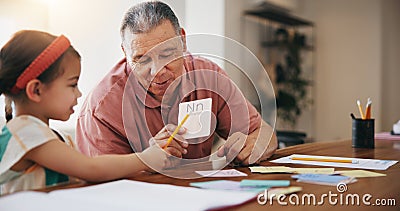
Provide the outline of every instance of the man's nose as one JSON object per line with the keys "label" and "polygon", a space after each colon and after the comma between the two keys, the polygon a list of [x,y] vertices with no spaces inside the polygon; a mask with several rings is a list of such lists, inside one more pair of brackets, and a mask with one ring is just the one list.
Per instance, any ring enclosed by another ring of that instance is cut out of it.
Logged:
{"label": "man's nose", "polygon": [[153,61],[150,68],[150,72],[151,76],[154,76],[163,69],[164,65],[161,61],[157,59],[153,59]]}
{"label": "man's nose", "polygon": [[155,76],[156,75],[158,71],[158,67],[157,66],[159,65],[155,64],[158,62],[154,61],[151,66],[150,68],[150,72],[151,76]]}

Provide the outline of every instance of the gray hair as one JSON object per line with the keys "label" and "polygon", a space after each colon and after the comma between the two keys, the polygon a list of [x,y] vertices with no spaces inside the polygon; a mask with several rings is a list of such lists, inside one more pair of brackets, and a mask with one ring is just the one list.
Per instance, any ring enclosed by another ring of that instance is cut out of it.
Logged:
{"label": "gray hair", "polygon": [[122,42],[124,42],[124,33],[126,29],[130,29],[131,33],[137,34],[142,33],[146,33],[150,31],[161,24],[163,21],[168,20],[171,22],[174,28],[177,35],[181,34],[180,33],[180,27],[179,22],[176,16],[170,7],[166,4],[162,2],[156,1],[152,1],[148,2],[143,2],[131,7],[125,14],[122,23],[120,30],[121,36],[122,38]]}

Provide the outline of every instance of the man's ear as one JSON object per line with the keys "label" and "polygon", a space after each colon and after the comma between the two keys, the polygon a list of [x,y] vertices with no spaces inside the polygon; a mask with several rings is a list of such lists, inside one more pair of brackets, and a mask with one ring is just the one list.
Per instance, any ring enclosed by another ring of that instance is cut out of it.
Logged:
{"label": "man's ear", "polygon": [[186,33],[184,29],[182,27],[180,30],[180,33],[183,45],[183,52],[186,52],[187,51],[186,38]]}
{"label": "man's ear", "polygon": [[126,53],[123,43],[121,43],[121,48],[126,58]]}
{"label": "man's ear", "polygon": [[33,79],[27,83],[25,91],[28,99],[32,100],[34,102],[40,102],[41,100],[43,89],[43,85],[44,85],[41,81],[37,79]]}

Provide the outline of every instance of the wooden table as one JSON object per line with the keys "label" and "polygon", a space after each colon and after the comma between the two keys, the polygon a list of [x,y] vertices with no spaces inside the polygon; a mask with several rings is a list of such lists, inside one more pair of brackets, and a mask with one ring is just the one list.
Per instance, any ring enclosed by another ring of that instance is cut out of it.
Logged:
{"label": "wooden table", "polygon": [[[357,182],[347,186],[347,191],[342,193],[343,202],[340,202],[340,195],[335,186],[330,186],[302,183],[297,182],[291,178],[291,174],[255,174],[251,173],[248,167],[240,167],[236,169],[250,175],[245,179],[274,180],[291,180],[291,186],[299,186],[304,189],[300,192],[296,193],[300,199],[300,203],[296,205],[291,204],[287,198],[280,201],[288,205],[279,204],[277,201],[272,201],[272,206],[269,201],[264,205],[260,205],[256,199],[242,205],[234,207],[230,207],[229,210],[266,210],[270,209],[277,210],[337,210],[341,209],[352,210],[400,210],[400,164],[396,163],[395,165],[384,171],[375,171],[388,175],[384,177],[359,178]],[[298,154],[321,155],[347,157],[379,159],[388,160],[400,160],[400,142],[380,140],[375,142],[375,149],[368,149],[352,148],[349,140],[335,141],[312,143],[294,146],[278,150],[270,160],[294,154]],[[189,183],[224,179],[228,178],[208,178],[186,179],[178,179],[165,176],[161,174],[154,174],[144,173],[130,179],[146,182],[172,184],[182,186],[189,186]],[[283,165],[291,167],[318,167],[316,166],[293,164],[277,164],[266,161],[260,164],[266,166],[274,166]],[[316,198],[316,203],[309,202],[306,196],[304,203],[311,203],[311,205],[301,205],[301,198],[306,194],[313,194]],[[335,206],[329,202],[328,196],[321,200],[322,195],[330,193],[339,195],[332,197],[333,201],[338,200]],[[56,189],[83,186],[87,185],[70,185],[65,187],[58,187],[44,190],[49,191]],[[368,206],[363,203],[362,198],[365,194],[370,194],[371,198],[364,198],[371,204]],[[352,197],[356,197],[355,194],[359,196],[359,205],[352,204]],[[377,202],[389,204],[390,203],[396,205],[376,206]],[[244,179],[244,177],[231,178],[231,180],[238,181]],[[347,168],[335,168],[335,170],[350,170]],[[317,203],[323,201],[323,205],[317,205]],[[346,206],[346,196],[349,200]]]}

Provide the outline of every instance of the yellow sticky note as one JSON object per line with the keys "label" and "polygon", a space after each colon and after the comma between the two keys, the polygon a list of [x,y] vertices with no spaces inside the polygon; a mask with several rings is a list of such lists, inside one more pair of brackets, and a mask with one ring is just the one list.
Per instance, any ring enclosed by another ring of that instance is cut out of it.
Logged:
{"label": "yellow sticky note", "polygon": [[334,172],[334,168],[292,168],[293,172],[293,173],[304,174],[333,174]]}
{"label": "yellow sticky note", "polygon": [[362,170],[348,170],[344,171],[336,171],[336,173],[340,173],[342,175],[346,176],[359,178],[368,177],[375,177],[386,176],[386,174],[378,173],[370,171]]}
{"label": "yellow sticky note", "polygon": [[254,167],[249,167],[252,173],[290,173],[292,172],[292,168],[283,166],[269,166],[271,167],[263,166],[252,166]]}

